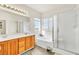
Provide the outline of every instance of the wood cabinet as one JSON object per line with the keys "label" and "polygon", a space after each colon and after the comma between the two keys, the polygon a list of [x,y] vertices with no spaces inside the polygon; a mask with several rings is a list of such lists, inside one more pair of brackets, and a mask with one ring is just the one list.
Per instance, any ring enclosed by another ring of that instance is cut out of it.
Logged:
{"label": "wood cabinet", "polygon": [[8,53],[8,47],[7,42],[1,42],[0,45],[0,55],[7,55]]}
{"label": "wood cabinet", "polygon": [[0,42],[0,55],[3,55],[4,51],[4,46],[3,42]]}
{"label": "wood cabinet", "polygon": [[25,43],[26,47],[26,51],[27,50],[31,47],[31,40],[30,42],[31,37],[29,36],[27,37],[26,38],[26,45]]}
{"label": "wood cabinet", "polygon": [[18,39],[13,39],[9,41],[8,42],[8,54],[10,55],[14,55],[18,54]]}
{"label": "wood cabinet", "polygon": [[35,44],[35,36],[33,35],[34,36],[30,36],[26,37],[26,50],[31,49],[29,48],[34,48]]}
{"label": "wood cabinet", "polygon": [[35,36],[29,36],[27,37],[23,37],[15,39],[8,40],[6,41],[0,42],[0,55],[15,55],[20,54],[29,49],[34,47],[35,45]]}
{"label": "wood cabinet", "polygon": [[23,38],[19,38],[19,54],[25,51],[25,37],[21,37]]}
{"label": "wood cabinet", "polygon": [[17,45],[18,41],[17,39],[11,39],[13,40],[1,42],[0,45],[0,55],[13,55],[18,54],[18,43]]}
{"label": "wood cabinet", "polygon": [[6,41],[4,42],[3,43],[3,55],[7,55],[8,53],[8,44],[7,43],[9,42]]}
{"label": "wood cabinet", "polygon": [[31,42],[32,43],[30,43],[32,48],[35,47],[35,35],[31,36],[31,40],[30,38]]}
{"label": "wood cabinet", "polygon": [[9,42],[7,43],[8,45],[8,55],[11,55],[11,40],[6,42]]}

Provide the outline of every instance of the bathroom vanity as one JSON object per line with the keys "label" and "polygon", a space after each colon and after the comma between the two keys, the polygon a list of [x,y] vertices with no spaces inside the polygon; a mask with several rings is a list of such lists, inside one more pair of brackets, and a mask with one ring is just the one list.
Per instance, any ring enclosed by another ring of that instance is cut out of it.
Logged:
{"label": "bathroom vanity", "polygon": [[24,52],[29,50],[35,47],[35,35],[31,34],[26,34],[28,35],[22,34],[15,34],[13,35],[9,35],[1,37],[0,38],[0,55],[18,55],[24,53]]}

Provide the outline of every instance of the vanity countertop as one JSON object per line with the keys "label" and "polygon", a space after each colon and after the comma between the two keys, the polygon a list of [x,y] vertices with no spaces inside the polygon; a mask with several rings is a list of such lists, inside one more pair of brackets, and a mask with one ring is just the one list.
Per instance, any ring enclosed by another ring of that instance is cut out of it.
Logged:
{"label": "vanity countertop", "polygon": [[33,34],[25,34],[20,33],[16,34],[6,35],[0,36],[0,42],[10,40],[22,37],[25,37],[35,35]]}

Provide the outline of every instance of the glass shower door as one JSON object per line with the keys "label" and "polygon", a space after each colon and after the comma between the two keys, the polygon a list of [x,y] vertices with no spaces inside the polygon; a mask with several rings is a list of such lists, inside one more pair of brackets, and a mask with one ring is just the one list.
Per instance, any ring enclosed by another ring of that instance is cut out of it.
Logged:
{"label": "glass shower door", "polygon": [[59,29],[58,35],[57,44],[57,48],[61,49],[72,52],[73,53],[77,52],[76,51],[76,39],[75,26],[76,22],[75,24],[76,17],[76,13],[74,11],[70,11],[68,12],[62,13],[58,15],[58,31]]}

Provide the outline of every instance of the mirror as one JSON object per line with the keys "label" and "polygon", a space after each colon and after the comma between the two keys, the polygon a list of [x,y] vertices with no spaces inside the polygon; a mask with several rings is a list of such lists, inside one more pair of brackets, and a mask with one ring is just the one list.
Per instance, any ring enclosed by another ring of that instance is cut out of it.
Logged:
{"label": "mirror", "polygon": [[3,34],[9,35],[11,34],[24,33],[29,33],[29,21],[25,20],[0,20],[0,32],[1,36]]}
{"label": "mirror", "polygon": [[0,34],[5,34],[6,32],[6,27],[5,24],[6,26],[5,20],[0,20]]}

